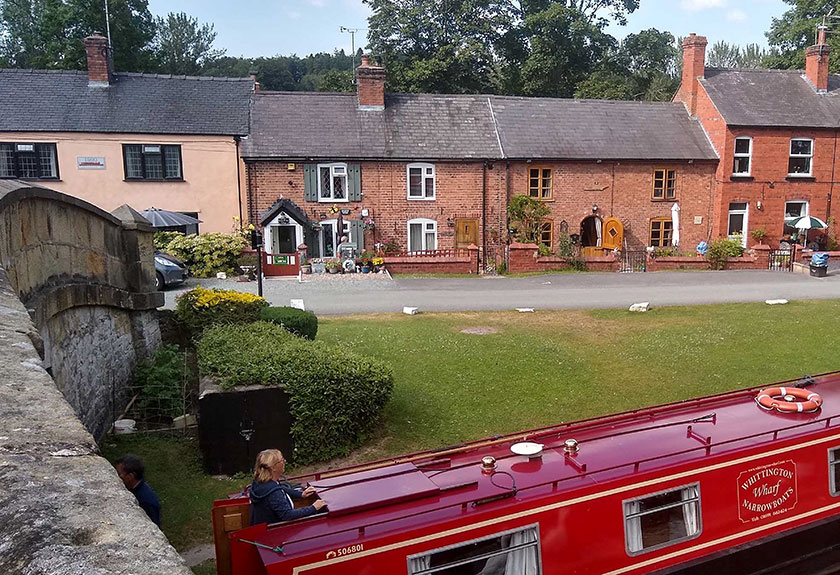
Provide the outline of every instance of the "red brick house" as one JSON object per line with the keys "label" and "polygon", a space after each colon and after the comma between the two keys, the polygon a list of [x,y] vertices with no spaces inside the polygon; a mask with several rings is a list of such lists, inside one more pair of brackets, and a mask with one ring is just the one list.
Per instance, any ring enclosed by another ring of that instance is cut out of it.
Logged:
{"label": "red brick house", "polygon": [[246,171],[249,217],[265,228],[267,250],[290,251],[304,241],[311,256],[334,256],[340,234],[364,250],[389,241],[408,253],[479,246],[485,263],[501,261],[508,238],[507,204],[510,197],[523,193],[547,202],[552,209],[543,233],[544,243],[552,247],[560,233],[579,234],[581,242],[592,254],[611,249],[641,249],[649,245],[669,246],[675,238],[672,214],[680,211],[679,236],[688,250],[710,236],[713,217],[714,178],[718,157],[698,122],[688,116],[682,104],[572,100],[472,95],[385,94],[385,70],[364,60],[358,71],[358,94],[256,92],[251,107],[251,133],[241,149]]}
{"label": "red brick house", "polygon": [[[828,74],[829,47],[825,43],[825,30],[820,30],[818,43],[806,51],[806,71],[705,68],[706,38],[692,34],[683,41],[683,73],[682,84],[675,100],[683,103],[690,114],[701,122],[720,158],[715,177],[716,183],[715,218],[712,232],[714,236],[739,234],[745,246],[755,243],[750,236],[752,230],[763,228],[771,245],[795,231],[785,223],[796,216],[811,215],[825,220],[836,215],[836,207],[832,210],[831,200],[838,158],[837,138],[840,127],[840,77]],[[810,232],[809,241],[823,243],[825,236],[819,232]]]}

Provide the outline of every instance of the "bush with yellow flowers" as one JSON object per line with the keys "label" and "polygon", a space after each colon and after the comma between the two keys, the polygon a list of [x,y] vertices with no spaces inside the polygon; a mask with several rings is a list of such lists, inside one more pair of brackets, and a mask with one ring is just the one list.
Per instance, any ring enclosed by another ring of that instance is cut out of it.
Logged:
{"label": "bush with yellow flowers", "polygon": [[193,337],[197,337],[210,326],[230,324],[249,323],[259,320],[260,310],[268,306],[268,302],[263,298],[255,295],[231,290],[213,289],[205,289],[200,286],[178,297],[175,312],[175,316],[189,331]]}

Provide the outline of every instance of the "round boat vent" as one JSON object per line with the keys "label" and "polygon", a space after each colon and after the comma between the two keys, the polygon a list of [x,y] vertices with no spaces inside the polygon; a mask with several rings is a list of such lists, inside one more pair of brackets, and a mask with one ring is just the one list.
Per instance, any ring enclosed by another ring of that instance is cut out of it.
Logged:
{"label": "round boat vent", "polygon": [[482,473],[492,473],[496,468],[496,461],[494,457],[490,456],[486,456],[482,458]]}
{"label": "round boat vent", "polygon": [[525,456],[531,458],[540,457],[543,449],[543,444],[532,442],[520,442],[512,445],[510,448],[511,452],[517,455]]}
{"label": "round boat vent", "polygon": [[564,445],[564,449],[565,453],[569,454],[573,454],[579,452],[579,445],[576,439],[569,439],[565,440]]}

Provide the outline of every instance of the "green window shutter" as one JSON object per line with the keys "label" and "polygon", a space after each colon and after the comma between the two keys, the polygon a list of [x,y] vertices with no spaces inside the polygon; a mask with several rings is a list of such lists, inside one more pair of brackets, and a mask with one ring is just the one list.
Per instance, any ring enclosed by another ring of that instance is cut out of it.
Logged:
{"label": "green window shutter", "polygon": [[318,202],[317,174],[317,166],[314,164],[304,164],[304,177],[305,197],[305,201],[309,201]]}
{"label": "green window shutter", "polygon": [[360,172],[360,164],[348,164],[348,173],[349,201],[361,201],[362,199],[361,181]]}
{"label": "green window shutter", "polygon": [[351,230],[351,235],[353,242],[355,245],[358,253],[361,253],[365,249],[364,244],[364,228],[362,220],[351,220],[350,226]]}

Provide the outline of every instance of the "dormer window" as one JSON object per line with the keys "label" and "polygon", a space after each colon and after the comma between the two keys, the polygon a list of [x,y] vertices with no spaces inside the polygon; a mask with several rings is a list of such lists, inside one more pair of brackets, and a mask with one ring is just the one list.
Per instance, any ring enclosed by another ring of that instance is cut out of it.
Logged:
{"label": "dormer window", "polygon": [[735,138],[734,153],[733,169],[732,176],[749,176],[751,172],[752,138],[748,137],[739,137]]}
{"label": "dormer window", "polygon": [[812,175],[813,139],[797,138],[790,140],[790,149],[788,175],[795,177],[808,177]]}

